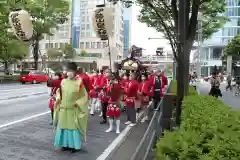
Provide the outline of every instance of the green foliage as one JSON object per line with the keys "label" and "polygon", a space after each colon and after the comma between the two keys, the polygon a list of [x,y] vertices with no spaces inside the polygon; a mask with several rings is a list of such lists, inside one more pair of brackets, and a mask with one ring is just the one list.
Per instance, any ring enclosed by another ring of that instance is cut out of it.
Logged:
{"label": "green foliage", "polygon": [[84,56],[83,57],[87,55],[87,54],[86,50],[81,50],[80,56]]}
{"label": "green foliage", "polygon": [[114,4],[118,4],[116,3],[120,2],[127,8],[131,7],[134,2],[133,0],[107,0],[110,2]]}
{"label": "green foliage", "polygon": [[47,52],[47,56],[51,59],[55,59],[61,57],[62,57],[63,53],[59,50],[55,49],[48,49]]}
{"label": "green foliage", "polygon": [[65,57],[65,58],[70,59],[74,58],[76,56],[76,52],[72,45],[70,44],[65,44],[63,48],[61,48],[62,51]]}
{"label": "green foliage", "polygon": [[[166,3],[165,0],[158,0],[151,2],[149,2],[151,1],[147,2],[144,0],[139,0],[137,1],[141,6],[140,14],[138,18],[140,22],[145,23],[150,27],[154,28],[157,31],[163,33],[166,38],[169,39],[167,32],[170,32],[171,36],[169,37],[172,39],[177,39],[177,35],[178,24],[176,24],[177,20],[176,19],[178,18],[174,12],[173,14],[172,8],[176,7],[176,3]],[[200,6],[199,5],[199,10],[202,16],[201,18],[203,30],[202,29],[203,38],[205,39],[210,38],[210,36],[225,24],[227,20],[227,18],[219,15],[225,12],[225,8],[226,4],[225,0],[203,0]],[[193,36],[195,37],[195,32],[190,32],[190,29],[188,33],[189,34],[194,34]],[[152,3],[155,9],[154,9],[147,4]],[[189,28],[194,27],[194,23],[191,23],[189,27]],[[192,37],[192,35],[188,35],[188,38]],[[195,8],[190,7],[190,10],[192,9],[193,10]],[[165,29],[164,25],[167,25]],[[191,15],[190,11],[189,13],[189,15]],[[168,31],[166,31],[166,28],[167,28]],[[158,16],[160,15],[161,17]]]}
{"label": "green foliage", "polygon": [[227,57],[228,55],[235,56],[240,56],[240,35],[236,35],[231,41],[232,42],[229,42],[224,51],[223,59]]}
{"label": "green foliage", "polygon": [[[173,93],[171,94],[176,95],[177,91],[177,81],[175,80],[173,80],[171,85],[170,88],[170,93]],[[188,89],[189,87],[188,95],[198,95],[198,94],[194,87],[190,85],[189,85]]]}
{"label": "green foliage", "polygon": [[222,101],[210,96],[201,96],[195,95],[193,96],[188,96],[184,99],[182,113],[181,117],[182,123],[180,129],[172,132],[166,132],[164,137],[160,138],[156,146],[156,160],[190,160],[194,159],[205,160],[220,160],[239,159],[240,147],[240,133],[239,135],[240,127],[240,112],[231,110],[228,106],[225,105]]}

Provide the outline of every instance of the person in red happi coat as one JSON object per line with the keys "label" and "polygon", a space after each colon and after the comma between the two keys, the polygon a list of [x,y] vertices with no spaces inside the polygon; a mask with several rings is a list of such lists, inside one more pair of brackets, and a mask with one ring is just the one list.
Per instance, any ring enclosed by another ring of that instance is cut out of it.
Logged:
{"label": "person in red happi coat", "polygon": [[119,134],[120,132],[120,120],[119,118],[121,114],[120,103],[120,98],[122,93],[121,90],[121,85],[119,83],[116,75],[112,75],[112,76],[109,87],[109,93],[108,93],[110,98],[109,99],[107,109],[107,115],[109,118],[109,129],[105,131],[107,132],[111,132],[113,129],[113,122],[115,118],[116,124],[116,133]]}
{"label": "person in red happi coat", "polygon": [[90,114],[93,115],[94,115],[96,106],[97,105],[98,97],[99,86],[100,80],[99,76],[97,71],[93,71],[93,74],[91,78],[91,82],[92,86],[91,88],[92,88],[89,93],[90,103]]}
{"label": "person in red happi coat", "polygon": [[[56,97],[56,92],[57,90],[60,86],[63,78],[61,73],[56,73],[51,82],[48,86],[49,87],[51,87],[51,92],[49,102],[49,107],[51,111],[51,116],[53,121],[54,108]],[[51,124],[52,126],[52,123]]]}
{"label": "person in red happi coat", "polygon": [[156,109],[157,108],[159,103],[160,103],[162,96],[163,98],[165,87],[167,82],[165,78],[164,77],[163,75],[162,77],[162,72],[161,70],[157,70],[156,73],[156,75],[152,77],[153,78],[149,80],[150,84],[151,91],[150,94],[153,98],[154,104],[154,109]]}
{"label": "person in red happi coat", "polygon": [[106,115],[107,109],[109,98],[110,98],[108,94],[109,90],[109,87],[111,78],[111,74],[109,70],[106,70],[104,76],[105,77],[102,77],[100,84],[101,89],[100,93],[101,107],[102,112],[101,115],[103,119],[102,120],[100,123],[100,124],[104,124],[107,123],[107,117]]}
{"label": "person in red happi coat", "polygon": [[85,88],[88,94],[89,94],[90,90],[94,89],[93,88],[90,80],[90,77],[86,74],[82,72],[78,71],[76,74],[76,78],[81,78],[83,82]]}
{"label": "person in red happi coat", "polygon": [[125,88],[125,92],[126,98],[125,103],[127,115],[127,122],[125,123],[126,125],[130,124],[130,126],[135,126],[136,124],[136,109],[135,107],[136,103],[136,99],[138,98],[138,84],[139,84],[137,80],[136,81],[136,77],[135,73],[131,73],[129,82]]}
{"label": "person in red happi coat", "polygon": [[141,105],[143,109],[144,113],[144,116],[141,122],[143,123],[144,122],[147,120],[148,120],[148,108],[149,102],[150,88],[150,84],[148,80],[148,75],[145,73],[143,73],[141,77],[141,82],[138,87],[138,93],[141,101]]}
{"label": "person in red happi coat", "polygon": [[127,73],[123,74],[123,76],[120,82],[121,87],[124,92],[122,101],[125,101],[126,97],[127,85],[128,87],[129,79],[129,75],[130,74]]}

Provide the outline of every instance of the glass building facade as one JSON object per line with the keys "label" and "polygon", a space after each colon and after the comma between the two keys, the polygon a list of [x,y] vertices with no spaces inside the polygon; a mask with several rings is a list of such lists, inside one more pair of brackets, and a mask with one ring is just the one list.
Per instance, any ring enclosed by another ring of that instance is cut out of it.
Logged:
{"label": "glass building facade", "polygon": [[211,39],[205,40],[203,43],[202,48],[200,53],[201,69],[201,75],[206,76],[210,75],[213,71],[213,67],[216,66],[218,67],[220,71],[223,71],[224,69],[222,66],[221,56],[224,48],[231,40],[233,38],[238,34],[240,34],[240,0],[226,0],[226,11],[224,15],[229,18],[229,21],[225,24],[223,28],[219,29],[219,31],[213,34]]}
{"label": "glass building facade", "polygon": [[80,13],[80,0],[72,0],[72,12],[71,17],[72,15],[71,19],[72,23],[71,21],[71,26],[72,32],[71,30],[72,36],[72,43],[74,48],[79,48],[80,32],[80,24],[81,26],[80,18],[81,20]]}
{"label": "glass building facade", "polygon": [[132,17],[132,8],[126,8],[125,7],[123,16],[124,24],[124,51],[123,56],[126,57],[128,56],[129,52],[131,37],[131,28],[130,28]]}

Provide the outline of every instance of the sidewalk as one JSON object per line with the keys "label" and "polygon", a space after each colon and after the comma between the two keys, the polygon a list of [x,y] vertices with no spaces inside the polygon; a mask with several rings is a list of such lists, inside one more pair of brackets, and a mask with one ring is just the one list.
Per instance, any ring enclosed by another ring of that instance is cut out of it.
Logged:
{"label": "sidewalk", "polygon": [[[222,82],[224,83],[221,83],[220,88],[223,95],[223,97],[221,98],[224,102],[227,105],[233,108],[234,109],[238,109],[236,110],[240,109],[240,97],[238,96],[234,96],[234,93],[229,91],[225,91],[226,83]],[[208,95],[208,94],[210,90],[211,86],[209,82],[202,82],[197,84],[197,89],[200,93],[200,94],[204,95]]]}
{"label": "sidewalk", "polygon": [[[73,154],[66,152],[62,152],[54,148],[53,144],[55,133],[52,126],[49,125],[50,121],[50,115],[46,115],[27,121],[17,124],[11,126],[7,128],[0,129],[0,160],[63,160],[96,160],[119,134],[114,133],[116,132],[107,133],[104,131],[108,128],[108,124],[99,125],[101,117],[97,116],[89,116],[89,123],[87,135],[87,143],[83,147],[81,151]],[[124,128],[125,117],[125,113],[121,118],[122,119],[121,132]]]}

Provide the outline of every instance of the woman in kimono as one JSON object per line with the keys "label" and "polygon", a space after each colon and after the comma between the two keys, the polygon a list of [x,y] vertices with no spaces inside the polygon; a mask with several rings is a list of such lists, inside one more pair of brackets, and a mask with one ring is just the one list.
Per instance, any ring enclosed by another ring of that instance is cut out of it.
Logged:
{"label": "woman in kimono", "polygon": [[57,92],[57,96],[55,105],[54,116],[54,124],[56,127],[56,132],[54,145],[61,148],[63,150],[68,150],[72,152],[72,153],[77,151],[81,149],[81,141],[86,135],[87,126],[88,122],[88,96],[83,83],[82,79],[76,77],[77,65],[73,62],[69,62],[67,66],[67,79],[62,80],[61,86]]}

